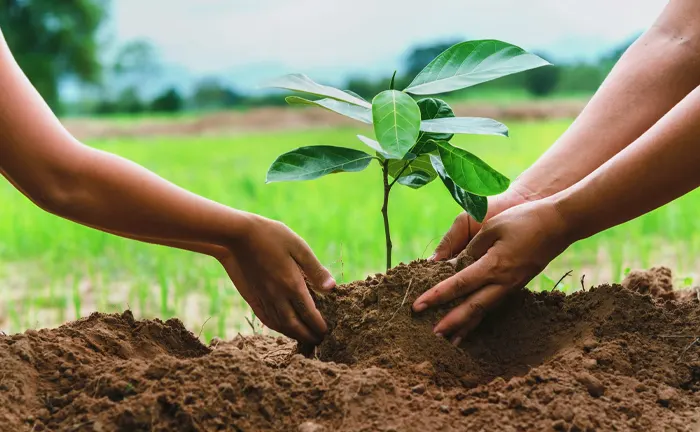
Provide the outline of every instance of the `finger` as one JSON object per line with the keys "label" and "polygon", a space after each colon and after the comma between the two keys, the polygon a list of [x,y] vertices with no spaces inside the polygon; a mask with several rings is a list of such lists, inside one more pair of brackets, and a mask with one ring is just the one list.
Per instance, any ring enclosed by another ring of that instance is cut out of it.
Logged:
{"label": "finger", "polygon": [[432,259],[437,261],[451,258],[457,254],[469,243],[470,237],[470,231],[471,217],[466,213],[462,213],[457,217],[448,231],[443,237],[436,249]]}
{"label": "finger", "polygon": [[250,300],[248,304],[252,310],[255,317],[259,319],[263,325],[274,330],[278,326],[276,321],[272,317],[266,310],[263,303],[257,297]]}
{"label": "finger", "polygon": [[413,310],[416,312],[421,312],[431,307],[447,303],[453,300],[470,294],[490,282],[492,265],[492,260],[488,257],[482,257],[472,265],[451,277],[437,284],[436,286],[422,294],[413,304]]}
{"label": "finger", "polygon": [[297,314],[291,303],[287,302],[280,306],[279,314],[282,318],[281,323],[281,332],[289,337],[294,339],[300,342],[313,344],[315,345],[321,342],[322,338],[314,334],[308,326],[302,322],[300,318]]}
{"label": "finger", "polygon": [[482,320],[486,313],[494,307],[505,297],[508,292],[507,288],[501,285],[489,285],[469,296],[464,302],[455,308],[442,319],[434,329],[434,333],[442,335],[451,340],[455,345],[459,345],[463,338],[476,327]]}
{"label": "finger", "polygon": [[475,260],[478,260],[483,257],[498,239],[499,231],[496,229],[487,227],[486,229],[482,229],[470,242],[466,247],[465,253]]}
{"label": "finger", "polygon": [[297,284],[297,290],[298,292],[290,301],[296,313],[301,319],[313,332],[319,339],[323,339],[327,331],[327,326],[323,318],[317,309],[308,289],[300,274]]}
{"label": "finger", "polygon": [[299,238],[297,248],[293,251],[292,256],[309,280],[314,288],[320,290],[329,291],[336,287],[336,282],[330,273],[318,260],[309,246],[303,239]]}

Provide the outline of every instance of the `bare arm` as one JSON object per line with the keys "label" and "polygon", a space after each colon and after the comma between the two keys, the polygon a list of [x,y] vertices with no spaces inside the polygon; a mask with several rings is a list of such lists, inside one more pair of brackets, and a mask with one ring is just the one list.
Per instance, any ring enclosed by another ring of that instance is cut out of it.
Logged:
{"label": "bare arm", "polygon": [[700,87],[698,87],[659,122],[632,145],[621,152],[583,180],[567,190],[553,196],[557,207],[570,228],[573,240],[578,240],[638,217],[675,199],[700,186]]}
{"label": "bare arm", "polygon": [[[578,182],[637,139],[697,86],[700,85],[700,2],[692,0],[672,0],[651,28],[631,46],[616,65],[601,87],[577,119],[549,150],[545,153],[513,183],[506,193],[489,199],[488,219],[516,205],[550,196]],[[437,259],[449,258],[462,250],[482,226],[464,213],[457,218],[435,253]]]}
{"label": "bare arm", "polygon": [[548,196],[563,190],[579,181],[637,139],[689,93],[700,84],[700,3],[693,0],[672,0],[651,28],[632,45],[619,61],[601,87],[578,118],[551,148],[534,164],[519,177],[516,183],[540,196]]}
{"label": "bare arm", "polygon": [[317,288],[332,288],[335,282],[303,240],[281,224],[252,214],[236,210],[191,193],[168,182],[142,167],[121,157],[85,146],[68,133],[51,111],[18,66],[0,33],[0,172],[35,204],[52,213],[85,225],[129,238],[181,248],[215,256],[222,262],[237,288],[265,324],[298,339],[313,342],[320,340],[326,327],[309,294],[299,266]]}
{"label": "bare arm", "polygon": [[637,217],[663,205],[700,186],[700,87],[698,87],[656,124],[633,143],[575,185],[548,198],[514,207],[491,219],[467,247],[466,252],[477,260],[474,264],[422,295],[413,306],[418,311],[465,296],[466,300],[447,315],[436,327],[436,332],[449,337],[458,345],[466,334],[480,322],[483,312],[498,304],[510,291],[523,287],[573,242]]}

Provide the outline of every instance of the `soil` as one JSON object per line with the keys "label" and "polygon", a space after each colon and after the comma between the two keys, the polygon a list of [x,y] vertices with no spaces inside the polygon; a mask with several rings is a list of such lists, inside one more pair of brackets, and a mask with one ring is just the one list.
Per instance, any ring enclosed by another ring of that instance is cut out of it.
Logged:
{"label": "soil", "polygon": [[457,348],[431,334],[432,326],[445,310],[413,316],[409,306],[419,294],[455,272],[451,264],[418,261],[342,287],[317,301],[333,332],[305,358],[293,342],[283,337],[241,336],[205,346],[177,320],[136,321],[130,311],[112,315],[96,314],[58,328],[0,337],[0,431],[303,431],[426,431],[477,430],[522,431],[662,430],[697,431],[700,426],[700,309],[697,291],[673,292],[667,268],[632,273],[622,285],[596,287],[566,296],[559,292],[533,293],[526,290],[515,293]]}

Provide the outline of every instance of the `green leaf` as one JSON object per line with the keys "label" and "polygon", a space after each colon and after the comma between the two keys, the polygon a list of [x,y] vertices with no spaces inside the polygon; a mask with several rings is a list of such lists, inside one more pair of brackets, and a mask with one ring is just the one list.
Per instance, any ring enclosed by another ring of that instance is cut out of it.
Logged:
{"label": "green leaf", "polygon": [[392,76],[390,83],[390,89],[393,90],[395,89],[395,80],[397,72],[396,70],[395,70]]}
{"label": "green leaf", "polygon": [[[454,114],[450,106],[445,102],[439,99],[433,98],[425,98],[418,101],[417,103],[421,112],[421,129],[424,121],[437,119],[454,117]],[[450,133],[429,133],[421,130],[416,144],[410,152],[418,155],[436,151],[436,146],[431,141],[443,140],[448,142],[454,135]]]}
{"label": "green leaf", "polygon": [[444,166],[439,156],[430,155],[430,159],[433,167],[452,196],[455,201],[470,215],[478,222],[483,222],[488,209],[488,201],[486,197],[472,194],[459,187],[447,174]]}
{"label": "green leaf", "polygon": [[383,150],[377,141],[362,135],[357,135],[357,138],[365,144],[374,150],[385,159],[391,159],[389,155]]}
{"label": "green leaf", "polygon": [[344,92],[349,94],[363,101],[368,102],[364,98],[355,92],[354,92],[350,90],[343,90]]}
{"label": "green leaf", "polygon": [[431,133],[450,134],[466,134],[495,135],[508,136],[508,128],[503,124],[493,119],[474,117],[453,117],[451,118],[442,118],[431,120],[426,120],[421,123],[421,131]]}
{"label": "green leaf", "polygon": [[267,175],[266,183],[317,179],[325,175],[340,172],[356,172],[364,170],[374,157],[364,152],[341,147],[327,146],[310,146],[302,147],[279,156],[273,163],[269,169]]}
{"label": "green leaf", "polygon": [[285,99],[288,104],[293,105],[303,105],[318,106],[353,119],[369,124],[372,124],[372,116],[371,109],[328,98],[314,101],[297,96],[290,96]]}
{"label": "green leaf", "polygon": [[418,189],[428,184],[434,180],[437,176],[426,173],[422,171],[415,171],[408,175],[404,175],[398,179],[397,183],[409,187],[413,189]]}
{"label": "green leaf", "polygon": [[[399,176],[397,183],[417,189],[430,183],[438,176],[434,169],[427,154],[409,161],[403,160],[390,160],[388,166],[389,175],[393,178]],[[407,167],[405,165],[409,163]]]}
{"label": "green leaf", "polygon": [[448,176],[460,187],[473,194],[483,196],[488,196],[500,194],[508,188],[510,180],[491,167],[485,162],[466,150],[455,147],[444,141],[436,141],[442,163]]}
{"label": "green leaf", "polygon": [[271,80],[264,85],[267,87],[279,88],[283,89],[311,94],[322,97],[326,97],[367,108],[372,107],[369,103],[360,98],[338,89],[316,83],[304,74],[290,74]]}
{"label": "green leaf", "polygon": [[521,48],[501,41],[493,40],[478,40],[456,44],[439,55],[419,73],[405,91],[412,94],[419,95],[440,94],[468,87],[512,74],[551,64],[537,55],[528,53]]}
{"label": "green leaf", "polygon": [[372,102],[372,110],[375,135],[382,149],[394,159],[401,159],[416,143],[419,133],[421,117],[420,110],[413,98],[403,92],[392,90],[387,90],[377,95]]}

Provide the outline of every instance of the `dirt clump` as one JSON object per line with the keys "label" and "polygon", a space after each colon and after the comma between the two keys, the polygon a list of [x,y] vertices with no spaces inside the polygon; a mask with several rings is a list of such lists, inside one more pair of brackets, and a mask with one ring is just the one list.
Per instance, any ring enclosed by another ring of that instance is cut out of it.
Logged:
{"label": "dirt clump", "polygon": [[449,263],[418,261],[342,287],[316,301],[333,330],[309,359],[297,353],[296,344],[285,338],[241,337],[204,346],[177,321],[136,321],[129,312],[119,315],[97,314],[59,328],[0,337],[0,431],[265,431],[440,431],[485,430],[524,431],[663,430],[696,431],[700,421],[700,306],[695,296],[667,296],[667,290],[639,290],[607,285],[573,294],[516,292],[457,348],[432,334],[433,324],[450,309],[413,314],[409,307],[418,295],[455,272]]}

